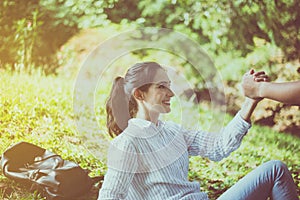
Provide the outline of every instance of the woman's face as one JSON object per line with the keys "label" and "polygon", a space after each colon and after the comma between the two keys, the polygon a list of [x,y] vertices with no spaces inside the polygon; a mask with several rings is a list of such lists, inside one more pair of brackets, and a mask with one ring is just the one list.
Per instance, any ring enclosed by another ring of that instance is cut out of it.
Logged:
{"label": "woman's face", "polygon": [[153,82],[146,92],[142,92],[143,98],[143,104],[146,108],[148,112],[163,113],[167,113],[171,111],[170,106],[170,101],[174,94],[170,88],[170,84],[171,84],[170,80],[167,75],[167,74],[163,69],[159,69],[154,78]]}

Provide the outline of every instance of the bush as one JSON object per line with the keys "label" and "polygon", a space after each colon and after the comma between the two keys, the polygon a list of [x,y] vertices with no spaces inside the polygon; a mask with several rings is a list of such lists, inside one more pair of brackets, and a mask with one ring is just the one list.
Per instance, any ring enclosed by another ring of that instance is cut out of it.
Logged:
{"label": "bush", "polygon": [[60,47],[82,28],[98,26],[102,26],[108,23],[106,16],[103,12],[103,8],[111,4],[106,1],[89,0],[84,2],[72,0],[51,0],[47,1],[41,0],[30,0],[26,1],[20,0],[5,0],[0,2],[0,30],[2,37],[0,37],[0,43],[2,44],[0,48],[0,69],[7,66],[13,70],[21,70],[33,68],[38,66],[42,66],[46,73],[54,73],[59,64],[56,54]]}

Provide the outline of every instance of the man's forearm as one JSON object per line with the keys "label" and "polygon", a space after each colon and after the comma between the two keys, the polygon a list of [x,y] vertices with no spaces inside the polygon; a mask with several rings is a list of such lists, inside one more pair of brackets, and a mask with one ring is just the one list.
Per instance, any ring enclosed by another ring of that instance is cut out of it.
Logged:
{"label": "man's forearm", "polygon": [[285,103],[290,104],[295,104],[300,105],[300,81],[296,81],[294,82],[277,83],[271,82],[260,82],[259,91],[259,96],[263,98],[267,98]]}

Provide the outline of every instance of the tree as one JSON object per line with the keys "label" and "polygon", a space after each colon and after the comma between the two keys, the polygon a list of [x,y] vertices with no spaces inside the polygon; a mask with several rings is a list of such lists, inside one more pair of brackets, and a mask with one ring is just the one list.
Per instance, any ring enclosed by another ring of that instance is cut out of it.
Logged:
{"label": "tree", "polygon": [[83,1],[69,0],[30,0],[26,1],[20,0],[5,0],[0,3],[0,31],[1,35],[0,40],[1,45],[0,50],[0,67],[10,66],[14,69],[19,68],[28,68],[36,66],[42,66],[47,73],[55,72],[56,67],[58,67],[58,61],[55,54],[64,43],[81,29],[87,27],[99,26],[107,24],[106,15],[102,9],[109,6],[114,2],[110,1],[88,0]]}
{"label": "tree", "polygon": [[[216,53],[235,50],[240,50],[245,55],[253,50],[254,46],[253,38],[260,38],[275,44],[281,48],[285,54],[288,60],[296,59],[300,57],[300,5],[299,0],[263,0],[229,1],[225,0],[213,1],[199,1],[195,0],[179,1],[174,0],[170,1],[158,1],[142,0],[138,2],[134,0],[120,1],[115,3],[115,7],[106,11],[111,20],[118,22],[124,19],[131,21],[135,21],[144,26],[151,26],[169,28],[185,32],[202,44],[209,43],[212,51]],[[130,12],[121,12],[117,15],[112,15],[120,9],[117,8],[130,8]]]}

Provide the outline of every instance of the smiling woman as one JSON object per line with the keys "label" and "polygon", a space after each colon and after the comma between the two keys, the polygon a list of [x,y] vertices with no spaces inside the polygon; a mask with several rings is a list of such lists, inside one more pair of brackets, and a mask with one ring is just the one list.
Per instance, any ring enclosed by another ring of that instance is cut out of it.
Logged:
{"label": "smiling woman", "polygon": [[[129,119],[139,116],[143,118],[150,119],[156,121],[158,117],[159,111],[155,109],[161,109],[167,106],[162,101],[169,102],[170,97],[166,96],[173,96],[173,92],[169,89],[170,81],[165,70],[158,64],[154,62],[146,62],[144,63],[137,63],[128,70],[124,78],[122,77],[117,77],[114,82],[112,88],[109,98],[106,104],[107,118],[107,125],[111,136],[118,135],[127,127]],[[145,101],[146,97],[149,101]]]}
{"label": "smiling woman", "polygon": [[[117,136],[112,141],[109,148],[107,162],[108,169],[102,187],[99,192],[98,200],[113,199],[125,199],[134,200],[138,199],[149,200],[157,199],[178,200],[208,200],[207,194],[200,191],[200,183],[188,181],[189,156],[197,156],[206,157],[214,161],[219,161],[228,156],[240,146],[243,138],[251,127],[250,118],[253,111],[260,99],[254,99],[246,98],[244,105],[230,123],[218,134],[214,134],[200,130],[188,130],[173,122],[164,122],[159,119],[160,114],[170,113],[170,99],[175,95],[170,88],[171,82],[164,68],[154,62],[145,62],[136,64],[129,69],[124,77],[117,77],[114,81],[110,95],[106,105],[107,115],[107,126],[111,136]],[[293,200],[297,198],[294,182],[285,164],[279,161],[270,161],[257,168],[220,196],[219,200],[238,199],[266,199],[270,197],[276,200],[286,199]]]}

